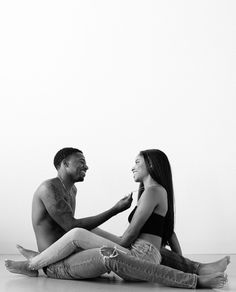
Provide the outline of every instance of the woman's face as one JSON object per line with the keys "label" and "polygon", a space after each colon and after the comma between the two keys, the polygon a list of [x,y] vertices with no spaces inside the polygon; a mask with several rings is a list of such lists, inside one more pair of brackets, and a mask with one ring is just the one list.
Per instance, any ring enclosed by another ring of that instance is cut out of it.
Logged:
{"label": "woman's face", "polygon": [[143,182],[144,178],[148,176],[149,174],[146,166],[145,161],[142,155],[138,155],[135,160],[135,164],[133,168],[132,169],[134,180],[136,182]]}

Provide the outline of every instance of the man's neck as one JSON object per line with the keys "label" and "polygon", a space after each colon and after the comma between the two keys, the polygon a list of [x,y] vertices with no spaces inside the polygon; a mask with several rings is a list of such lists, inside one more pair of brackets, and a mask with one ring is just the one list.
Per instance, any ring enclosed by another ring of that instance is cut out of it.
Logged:
{"label": "man's neck", "polygon": [[67,174],[62,171],[58,171],[58,176],[57,176],[61,182],[64,188],[68,191],[70,191],[72,187],[74,184],[74,183]]}

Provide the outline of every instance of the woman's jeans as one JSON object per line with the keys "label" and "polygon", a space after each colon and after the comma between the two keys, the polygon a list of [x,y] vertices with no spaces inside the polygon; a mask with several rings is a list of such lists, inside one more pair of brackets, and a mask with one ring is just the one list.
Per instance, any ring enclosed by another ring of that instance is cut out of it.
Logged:
{"label": "woman's jeans", "polygon": [[92,249],[76,253],[61,261],[55,264],[48,266],[46,272],[48,277],[60,279],[85,279],[98,277],[104,273],[112,271],[125,280],[134,281],[148,281],[174,287],[191,288],[196,288],[197,280],[197,276],[194,274],[187,273],[158,264],[144,260],[123,252],[118,249],[109,247],[101,247],[103,248]]}
{"label": "woman's jeans", "polygon": [[[90,232],[82,230],[81,237],[70,237],[73,232],[68,233],[47,249],[32,260],[32,264],[35,269],[45,267],[44,269],[48,277],[64,279],[83,279],[94,278],[108,272],[112,271],[125,280],[136,281],[150,281],[169,286],[187,288],[196,288],[197,278],[196,274],[199,264],[184,258],[172,252],[165,249],[161,249],[161,256],[157,249],[152,244],[140,239],[136,241],[130,250],[124,248],[118,245],[116,247],[114,243],[99,236],[95,236]],[[166,265],[172,266],[168,267],[160,264],[161,258],[162,254],[162,261]],[[93,248],[96,246],[104,246],[101,248]],[[58,262],[54,263],[57,258]],[[90,249],[82,250],[86,248]]]}

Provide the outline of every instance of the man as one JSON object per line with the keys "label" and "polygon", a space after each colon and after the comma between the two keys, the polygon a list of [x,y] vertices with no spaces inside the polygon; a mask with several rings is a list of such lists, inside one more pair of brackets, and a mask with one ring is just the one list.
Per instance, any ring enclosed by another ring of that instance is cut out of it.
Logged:
{"label": "man", "polygon": [[84,155],[80,150],[73,148],[63,148],[55,154],[54,165],[58,172],[57,177],[48,180],[42,183],[36,191],[34,195],[32,207],[32,221],[39,252],[45,249],[67,232],[73,228],[78,227],[90,230],[100,225],[115,215],[129,208],[132,202],[132,196],[130,195],[122,199],[110,209],[102,213],[95,216],[85,218],[77,219],[74,216],[75,213],[76,197],[77,190],[75,186],[75,183],[84,181],[85,176],[88,169]]}
{"label": "man", "polygon": [[[95,228],[109,219],[113,216],[129,208],[132,202],[132,195],[125,197],[108,210],[98,215],[85,218],[77,219],[74,217],[76,201],[76,196],[77,190],[74,184],[83,181],[88,169],[83,152],[75,148],[63,148],[54,156],[54,165],[57,170],[57,177],[47,180],[40,185],[34,194],[32,208],[32,221],[39,252],[44,250],[61,237],[68,231],[74,228],[78,227],[90,230],[94,228],[94,232],[99,233],[99,230]],[[175,269],[190,273],[200,273],[213,272],[221,270],[225,270],[228,263],[226,258],[213,264],[201,264],[191,261],[172,251],[162,248],[161,250],[162,260],[161,264],[175,268]],[[31,276],[36,276],[38,271],[31,271],[21,263],[10,261],[6,261],[6,267],[11,272],[25,274]],[[172,249],[180,253],[182,253],[176,236],[174,232],[170,244]],[[19,251],[28,258],[37,254],[36,252],[24,249],[18,245]],[[61,265],[60,270],[62,273],[63,267],[63,261],[58,265]],[[47,266],[43,270],[47,275]],[[62,276],[65,277],[64,271]],[[55,275],[50,276],[55,277]]]}

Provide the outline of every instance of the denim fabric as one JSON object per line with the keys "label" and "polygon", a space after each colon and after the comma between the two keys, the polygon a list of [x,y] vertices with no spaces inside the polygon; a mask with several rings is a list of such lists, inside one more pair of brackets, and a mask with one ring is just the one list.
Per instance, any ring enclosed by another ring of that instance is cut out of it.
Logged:
{"label": "denim fabric", "polygon": [[[80,279],[94,277],[94,269],[90,270],[91,269],[90,264],[93,264],[93,268],[96,267],[96,270],[99,271],[97,276],[98,276],[107,272],[111,272],[107,269],[103,269],[97,268],[101,265],[101,261],[100,252],[98,255],[98,249],[92,249],[82,252],[81,249],[77,248],[75,253],[71,256],[66,259],[50,265],[44,268],[44,271],[46,275],[52,278],[71,279],[75,278]],[[130,252],[126,253],[143,260],[148,261],[156,264],[160,264],[161,256],[158,250],[152,244],[141,239],[137,239],[132,246]],[[65,246],[59,251],[62,253],[66,250],[70,248],[69,244]],[[128,278],[127,276],[126,280],[136,280],[138,279]],[[124,251],[118,249],[119,251],[124,253]],[[82,267],[83,271],[79,268]]]}
{"label": "denim fabric", "polygon": [[[167,286],[183,288],[190,288],[195,289],[197,285],[197,275],[183,272],[158,264],[153,263],[122,252],[118,249],[106,247],[102,249],[101,253],[104,254],[104,259],[105,265],[107,269],[112,271],[122,278],[126,280],[133,281],[147,281],[161,284]],[[111,256],[107,255],[110,249]]]}
{"label": "denim fabric", "polygon": [[[91,251],[92,249],[104,246],[114,248],[115,243],[110,240],[80,228],[74,228],[68,232],[62,237],[48,248],[31,260],[31,268],[35,269],[39,269],[50,265],[49,273],[54,270],[58,275],[59,278],[61,273],[64,278],[68,274],[63,275],[61,271],[59,262],[63,267],[63,269],[70,269],[70,264],[73,267],[80,264],[73,262],[82,260],[80,254],[83,249]],[[152,245],[144,240],[138,239],[132,246],[130,250],[127,249],[121,246],[117,246],[118,249],[142,260],[145,260],[152,263],[159,264],[161,258],[161,265],[169,266],[177,270],[183,271],[187,273],[197,274],[199,263],[187,259],[175,253],[164,248],[160,249],[161,257],[157,249]],[[77,257],[72,254],[78,254]]]}
{"label": "denim fabric", "polygon": [[198,269],[201,263],[193,261],[163,247],[162,247],[160,251],[160,252],[162,259],[160,264],[163,265],[182,271],[187,273],[198,274]]}
{"label": "denim fabric", "polygon": [[[30,260],[31,267],[37,269],[47,266],[46,272],[48,276],[52,278],[69,279],[84,279],[97,277],[111,270],[124,279],[146,281],[151,281],[175,287],[196,288],[197,275],[193,272],[197,270],[198,264],[183,258],[174,253],[166,251],[162,253],[163,262],[170,263],[175,269],[159,264],[161,260],[160,252],[151,244],[143,240],[139,239],[135,241],[130,250],[118,245],[116,247],[114,242],[92,233],[84,229],[76,228],[71,230],[45,250]],[[186,274],[178,270],[184,267]],[[178,263],[174,264],[175,260]],[[172,259],[174,256],[174,262]]]}
{"label": "denim fabric", "polygon": [[141,239],[137,239],[131,247],[130,251],[131,255],[136,257],[142,260],[145,260],[151,262],[155,264],[160,264],[161,259],[161,255],[157,248],[153,245],[150,243],[146,241]]}
{"label": "denim fabric", "polygon": [[[84,266],[85,271],[87,271],[85,276],[83,272],[83,277],[89,278],[90,273],[87,274],[89,266],[91,261],[99,262],[100,256],[97,255],[98,249],[91,249],[87,251],[82,252],[80,248],[77,247],[75,252],[70,256],[64,260],[62,260],[54,264],[49,265],[48,267],[44,267],[44,271],[46,275],[52,278],[59,278],[63,279],[68,278],[73,278],[75,268],[76,272],[76,278],[82,279],[81,272],[79,266]],[[159,264],[161,260],[161,256],[157,248],[150,243],[141,239],[137,239],[131,247],[130,251],[126,253],[145,261],[151,262],[155,264]],[[71,243],[66,245],[60,249],[60,253],[62,253],[66,250],[71,250]],[[110,272],[106,268],[103,272],[103,273]],[[124,251],[118,249],[119,251],[124,253]],[[96,268],[100,264],[95,264]],[[85,262],[89,263],[87,267]],[[134,279],[128,278],[125,279],[130,280]]]}
{"label": "denim fabric", "polygon": [[51,278],[64,279],[83,279],[96,278],[109,271],[104,264],[103,258],[100,252],[100,248],[92,249],[79,252],[72,255],[66,258],[66,259],[50,265],[47,268],[47,276]]}
{"label": "denim fabric", "polygon": [[[159,251],[155,246],[148,242],[142,239],[138,239],[134,242],[135,243],[131,245],[130,254],[131,255],[143,261],[146,261],[157,265],[160,264],[161,258],[160,252]],[[130,277],[127,275],[122,275],[122,277],[124,280],[131,281],[144,281],[136,278]],[[117,250],[120,252],[121,252],[118,248]]]}
{"label": "denim fabric", "polygon": [[50,265],[47,269],[47,275],[52,278],[67,279],[85,279],[98,277],[104,273],[112,271],[125,280],[132,281],[149,281],[169,286],[187,288],[196,288],[197,280],[197,276],[189,273],[184,273],[180,271],[158,264],[161,259],[159,252],[154,246],[149,243],[142,240],[137,240],[131,248],[130,253],[126,253],[118,248],[105,247],[87,250],[76,253],[61,261],[55,264]]}
{"label": "denim fabric", "polygon": [[[32,269],[37,270],[54,263],[64,259],[76,252],[78,252],[78,249],[82,250],[86,250],[95,248],[99,248],[102,246],[114,247],[116,244],[109,240],[95,234],[87,230],[80,228],[74,228],[69,231],[60,238],[50,246],[36,256],[30,259],[29,266]],[[126,252],[129,250],[119,245],[119,249],[120,249]]]}
{"label": "denim fabric", "polygon": [[49,267],[44,267],[43,270],[46,275],[51,278],[60,279],[73,279],[73,278],[68,272],[68,270],[66,266],[65,261],[60,261],[56,263],[48,266]]}

